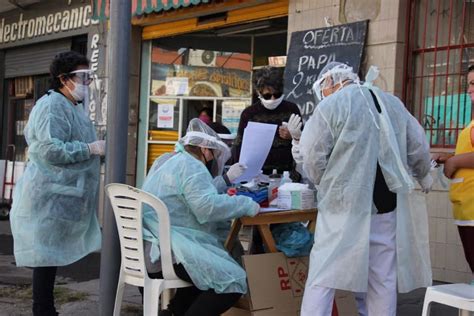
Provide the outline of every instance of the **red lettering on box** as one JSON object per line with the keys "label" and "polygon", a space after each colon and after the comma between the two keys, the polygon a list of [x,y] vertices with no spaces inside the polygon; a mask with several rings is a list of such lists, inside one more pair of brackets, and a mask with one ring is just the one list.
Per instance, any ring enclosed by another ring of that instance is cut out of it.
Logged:
{"label": "red lettering on box", "polygon": [[291,290],[291,287],[290,282],[287,278],[287,280],[280,280],[280,284],[281,290]]}
{"label": "red lettering on box", "polygon": [[288,273],[286,273],[284,269],[282,267],[278,267],[278,271],[277,269],[278,275],[280,278],[285,277],[285,278],[288,277]]}

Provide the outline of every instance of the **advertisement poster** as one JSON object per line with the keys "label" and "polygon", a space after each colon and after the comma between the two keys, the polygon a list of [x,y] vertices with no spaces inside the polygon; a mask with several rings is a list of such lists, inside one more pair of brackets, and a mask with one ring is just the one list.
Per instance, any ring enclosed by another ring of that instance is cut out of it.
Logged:
{"label": "advertisement poster", "polygon": [[188,93],[189,84],[188,82],[188,78],[184,77],[167,77],[166,80],[166,94],[169,95],[187,95]]}
{"label": "advertisement poster", "polygon": [[160,128],[170,128],[170,129],[174,128],[174,104],[167,104],[159,103],[158,106],[158,116],[157,127]]}
{"label": "advertisement poster", "polygon": [[236,135],[237,134],[240,118],[242,111],[249,105],[249,102],[241,101],[222,101],[222,124],[228,128],[232,134]]}

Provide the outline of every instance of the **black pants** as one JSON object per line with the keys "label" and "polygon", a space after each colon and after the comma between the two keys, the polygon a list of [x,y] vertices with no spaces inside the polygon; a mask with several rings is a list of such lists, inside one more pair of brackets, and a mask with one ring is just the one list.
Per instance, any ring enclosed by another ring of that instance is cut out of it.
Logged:
{"label": "black pants", "polygon": [[[174,316],[219,316],[232,307],[242,295],[241,293],[225,293],[219,294],[212,290],[203,291],[194,286],[183,288],[177,289],[176,294],[170,302],[168,308]],[[192,280],[184,268],[180,263],[173,265],[176,275],[183,280],[192,283]],[[151,273],[148,275],[152,278],[162,278],[162,272],[158,273]]]}
{"label": "black pants", "polygon": [[32,288],[33,300],[33,305],[32,310],[34,316],[56,316],[57,314],[54,304],[54,286],[57,269],[57,267],[34,267],[33,270],[33,284]]}
{"label": "black pants", "polygon": [[472,226],[458,226],[458,229],[459,233],[462,243],[466,259],[470,267],[472,273],[473,272],[474,274],[474,227]]}

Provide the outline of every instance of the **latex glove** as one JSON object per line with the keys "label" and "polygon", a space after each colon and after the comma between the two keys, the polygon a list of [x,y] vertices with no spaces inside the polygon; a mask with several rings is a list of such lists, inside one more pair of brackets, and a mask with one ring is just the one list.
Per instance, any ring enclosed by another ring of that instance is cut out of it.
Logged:
{"label": "latex glove", "polygon": [[239,163],[234,163],[229,169],[226,174],[230,182],[232,182],[236,179],[240,177],[245,171],[247,167]]}
{"label": "latex glove", "polygon": [[292,114],[289,119],[287,126],[288,130],[291,135],[293,139],[298,140],[300,139],[302,133],[301,131],[302,123],[301,118],[300,116],[296,114]]}
{"label": "latex glove", "polygon": [[88,144],[89,150],[91,155],[94,155],[105,156],[105,147],[106,143],[105,140],[99,140]]}
{"label": "latex glove", "polygon": [[420,186],[421,186],[423,194],[424,193],[428,193],[431,191],[433,183],[433,179],[431,175],[431,174],[428,173],[421,181],[419,181]]}
{"label": "latex glove", "polygon": [[295,140],[293,140],[292,143],[292,150],[291,150],[293,158],[297,165],[303,163],[303,158],[300,152],[299,147],[299,142]]}

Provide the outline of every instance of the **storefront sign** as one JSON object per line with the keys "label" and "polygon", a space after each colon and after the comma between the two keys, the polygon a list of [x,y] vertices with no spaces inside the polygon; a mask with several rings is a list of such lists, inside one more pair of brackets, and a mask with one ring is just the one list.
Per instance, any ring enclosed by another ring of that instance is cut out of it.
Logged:
{"label": "storefront sign", "polygon": [[94,123],[99,139],[103,138],[105,134],[107,122],[107,91],[106,78],[102,75],[105,71],[105,67],[101,66],[99,62],[103,57],[101,49],[104,50],[103,43],[100,33],[93,33],[91,36],[89,47],[88,49],[90,53],[90,68],[97,74],[96,79],[92,82],[93,88],[91,91],[89,103],[89,117]]}
{"label": "storefront sign", "polygon": [[98,25],[99,21],[92,18],[92,6],[82,0],[50,0],[37,3],[30,6],[26,10],[18,9],[12,10],[0,15],[0,49],[8,48],[33,44],[88,33],[92,25]]}
{"label": "storefront sign", "polygon": [[86,27],[91,24],[91,14],[92,10],[90,5],[87,6],[53,13],[46,16],[42,16],[30,19],[24,19],[22,14],[20,14],[18,21],[13,23],[5,24],[5,18],[2,18],[0,25],[0,43],[5,43],[23,40],[54,33],[80,28],[84,26]]}
{"label": "storefront sign", "polygon": [[346,63],[351,66],[358,72],[365,42],[368,21],[353,23],[292,33],[286,68],[284,76],[285,78],[284,91],[286,100],[296,103],[299,107],[305,121],[309,118],[317,104],[312,90],[312,86],[324,66],[331,61],[336,61]]}
{"label": "storefront sign", "polygon": [[180,84],[174,83],[180,78],[185,78],[188,83],[187,93],[182,94],[193,96],[224,97],[248,97],[250,94],[250,72],[240,70],[215,67],[187,66],[180,65],[158,64],[152,64],[152,95],[180,95],[185,87],[185,81],[182,81],[180,90],[174,89]]}
{"label": "storefront sign", "polygon": [[273,57],[268,57],[269,66],[278,67],[284,67],[286,66],[287,58],[286,56],[271,56]]}

